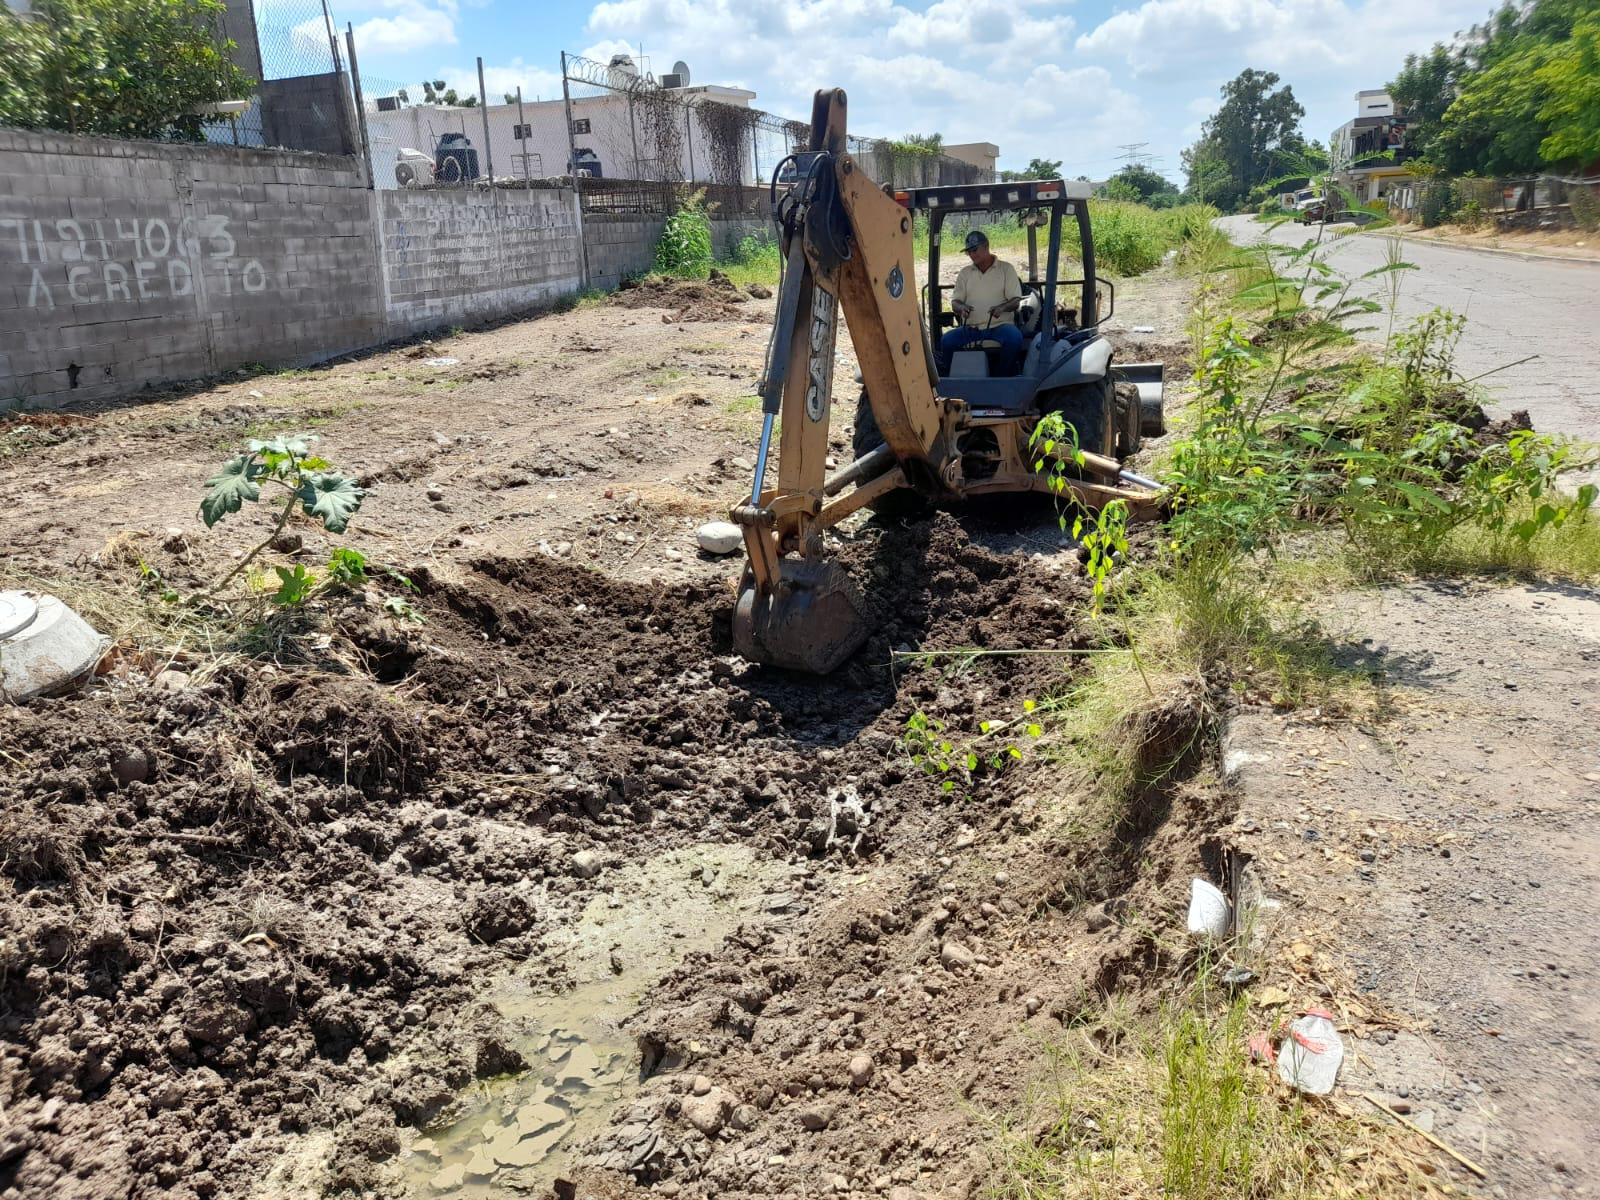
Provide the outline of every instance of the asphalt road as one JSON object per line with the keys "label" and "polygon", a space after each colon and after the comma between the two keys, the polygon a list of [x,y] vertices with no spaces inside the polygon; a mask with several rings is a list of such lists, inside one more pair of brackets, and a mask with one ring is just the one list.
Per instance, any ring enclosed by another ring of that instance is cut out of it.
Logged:
{"label": "asphalt road", "polygon": [[[1420,269],[1405,273],[1397,312],[1404,321],[1441,306],[1469,318],[1457,355],[1458,369],[1468,378],[1535,355],[1531,361],[1499,371],[1481,382],[1492,390],[1492,410],[1527,409],[1536,429],[1600,440],[1600,263],[1526,258],[1402,239],[1403,257]],[[1332,238],[1326,257],[1331,266],[1353,277],[1385,264],[1387,239],[1380,232]],[[1246,245],[1271,236],[1275,242],[1297,246],[1316,233],[1290,223],[1273,230],[1247,216],[1225,217],[1219,223],[1236,243]],[[1368,284],[1375,299],[1386,300],[1381,279]]]}

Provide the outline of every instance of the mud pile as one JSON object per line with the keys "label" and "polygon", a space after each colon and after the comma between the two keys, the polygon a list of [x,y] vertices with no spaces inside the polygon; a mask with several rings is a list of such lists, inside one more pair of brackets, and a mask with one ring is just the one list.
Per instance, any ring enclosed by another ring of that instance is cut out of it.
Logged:
{"label": "mud pile", "polygon": [[750,305],[751,295],[742,291],[720,271],[713,270],[708,280],[679,279],[654,275],[635,280],[625,280],[608,300],[611,304],[627,308],[656,308],[670,310],[661,317],[667,323],[719,321],[769,321],[770,317],[764,308]]}
{"label": "mud pile", "polygon": [[[391,1160],[413,1152],[402,1127],[433,1128],[457,1116],[472,1081],[525,1070],[529,1061],[494,1007],[480,1002],[484,980],[514,969],[525,986],[563,987],[562,933],[618,868],[693,843],[740,844],[803,871],[806,902],[775,908],[789,932],[735,933],[715,959],[716,993],[704,993],[705,956],[665,988],[637,1031],[648,1075],[737,1047],[729,1033],[754,1027],[749,1004],[715,997],[750,986],[758,1009],[785,988],[800,988],[792,1036],[806,1043],[815,1021],[844,1022],[894,956],[873,959],[872,945],[897,930],[907,957],[927,947],[904,939],[934,921],[970,932],[1026,911],[1075,867],[1071,852],[1016,890],[989,880],[969,911],[934,908],[942,862],[963,833],[1037,826],[1008,809],[1039,783],[1032,768],[1005,774],[975,796],[946,794],[910,765],[898,742],[913,709],[964,735],[1064,683],[1061,658],[976,659],[963,674],[889,659],[893,648],[1083,646],[1084,584],[976,546],[952,517],[889,531],[870,526],[842,549],[882,624],[850,666],[823,682],[750,667],[730,654],[731,593],[717,585],[625,585],[553,559],[483,559],[457,579],[416,572],[424,625],[401,624],[363,603],[336,614],[336,636],[360,669],[302,669],[235,660],[159,686],[145,679],[0,714],[0,1091],[9,1123],[0,1137],[0,1184],[23,1195],[204,1197],[244,1190],[278,1162],[277,1181],[306,1185],[279,1161],[308,1131],[340,1131],[314,1186],[330,1190],[397,1189]],[[793,938],[836,873],[902,863],[901,893],[818,935],[830,969],[813,975]],[[645,1180],[707,1169],[675,1134],[634,1175]],[[633,1124],[677,1120],[663,1091]],[[771,1071],[740,1091],[792,1086]]]}

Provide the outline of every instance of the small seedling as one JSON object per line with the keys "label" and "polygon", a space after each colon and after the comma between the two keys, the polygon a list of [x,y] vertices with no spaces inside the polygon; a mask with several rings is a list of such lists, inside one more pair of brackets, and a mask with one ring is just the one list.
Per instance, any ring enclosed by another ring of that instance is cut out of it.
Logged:
{"label": "small seedling", "polygon": [[1095,514],[1092,522],[1087,525],[1081,512],[1074,520],[1072,534],[1088,554],[1086,572],[1093,584],[1093,603],[1096,610],[1101,608],[1112,571],[1118,560],[1126,557],[1129,546],[1127,538],[1127,503],[1120,498],[1109,502]]}
{"label": "small seedling", "polygon": [[1044,732],[1041,725],[1028,719],[1037,707],[1034,701],[1026,700],[1023,718],[995,722],[984,720],[979,723],[980,737],[963,746],[958,746],[946,736],[946,728],[943,722],[918,710],[908,718],[901,742],[911,760],[921,771],[940,780],[940,790],[948,795],[962,786],[964,799],[971,799],[971,790],[985,777],[997,776],[1023,757],[1020,747],[1008,741],[996,748],[990,740],[1023,721],[1028,737],[1037,738]]}
{"label": "small seedling", "polygon": [[383,605],[385,611],[402,619],[418,624],[424,623],[424,618],[409,601],[402,597],[392,596],[385,598]]}
{"label": "small seedling", "polygon": [[180,598],[179,593],[168,584],[159,570],[141,558],[137,564],[141,582],[141,588],[155,592],[164,603],[176,603]]}
{"label": "small seedling", "polygon": [[[1047,472],[1047,483],[1052,495],[1058,499],[1067,489],[1066,468],[1068,461],[1081,467],[1085,461],[1077,430],[1059,411],[1045,413],[1029,435],[1029,449],[1038,453],[1033,466],[1036,473]],[[1058,524],[1065,531],[1065,516],[1058,511]],[[1066,456],[1057,455],[1058,446]]]}
{"label": "small seedling", "polygon": [[331,554],[328,566],[329,577],[333,582],[351,589],[356,589],[364,586],[368,579],[366,568],[366,558],[358,551],[348,548],[336,548]]}
{"label": "small seedling", "polygon": [[[1122,500],[1112,500],[1086,521],[1084,509],[1077,505],[1070,534],[1088,553],[1086,571],[1093,584],[1094,606],[1099,610],[1115,563],[1127,554],[1127,503]],[[1077,431],[1058,411],[1044,414],[1030,435],[1029,448],[1037,453],[1034,463],[1035,473],[1045,472],[1049,489],[1057,504],[1058,525],[1063,532],[1067,532],[1067,511],[1061,506],[1061,498],[1067,489],[1067,462],[1083,465],[1085,458],[1079,444]],[[1071,449],[1063,455],[1057,454],[1057,446]]]}
{"label": "small seedling", "polygon": [[274,603],[282,607],[297,607],[304,604],[313,591],[316,581],[314,576],[302,565],[296,564],[292,569],[277,565],[273,568],[281,584],[271,598]]}
{"label": "small seedling", "polygon": [[208,529],[229,514],[240,511],[244,502],[260,501],[263,483],[279,485],[287,492],[280,514],[268,536],[250,551],[212,590],[217,592],[250,565],[288,523],[297,503],[307,515],[318,519],[329,532],[344,533],[349,519],[359,510],[364,494],[351,477],[332,471],[330,462],[310,454],[309,439],[278,437],[268,440],[250,439],[246,452],[227,461],[218,473],[206,482],[207,492],[200,502],[201,516]]}

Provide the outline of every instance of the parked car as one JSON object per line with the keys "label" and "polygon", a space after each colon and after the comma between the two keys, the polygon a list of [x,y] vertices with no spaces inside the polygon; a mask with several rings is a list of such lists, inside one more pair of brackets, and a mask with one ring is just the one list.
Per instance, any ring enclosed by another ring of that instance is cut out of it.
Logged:
{"label": "parked car", "polygon": [[1309,225],[1321,222],[1326,211],[1326,203],[1322,198],[1314,196],[1305,200],[1297,201],[1295,214],[1297,222],[1305,225]]}

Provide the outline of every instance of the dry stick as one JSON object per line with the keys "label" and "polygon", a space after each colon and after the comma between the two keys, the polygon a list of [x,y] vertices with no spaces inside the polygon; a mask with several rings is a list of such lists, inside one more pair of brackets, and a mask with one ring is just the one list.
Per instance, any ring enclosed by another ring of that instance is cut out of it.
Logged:
{"label": "dry stick", "polygon": [[1480,1178],[1487,1179],[1487,1173],[1483,1168],[1454,1149],[1434,1135],[1395,1111],[1372,1093],[1362,1092],[1362,1097],[1379,1109],[1409,1129],[1419,1134],[1433,1145]]}
{"label": "dry stick", "polygon": [[1003,657],[1023,655],[1066,656],[1114,653],[1124,648],[1107,648],[1061,649],[1007,649],[985,650],[950,649],[939,650],[891,651],[891,657],[909,659],[955,656],[976,658],[985,657]]}
{"label": "dry stick", "polygon": [[1539,358],[1541,354],[1535,353],[1509,363],[1494,368],[1462,381],[1463,386],[1491,375]]}

